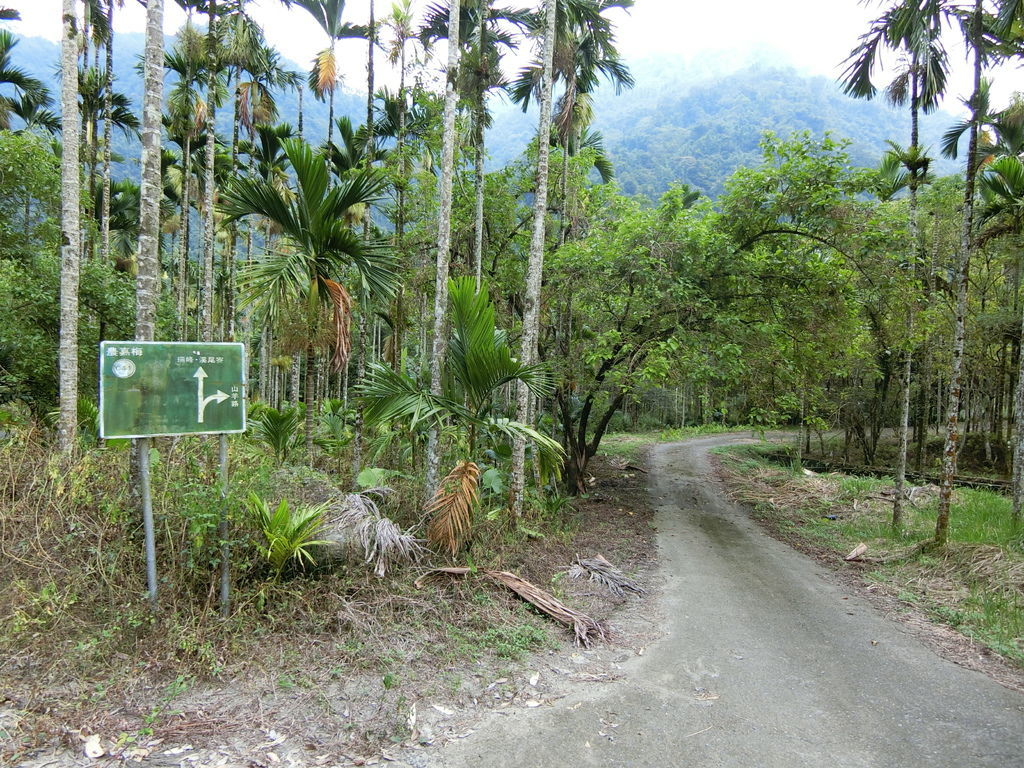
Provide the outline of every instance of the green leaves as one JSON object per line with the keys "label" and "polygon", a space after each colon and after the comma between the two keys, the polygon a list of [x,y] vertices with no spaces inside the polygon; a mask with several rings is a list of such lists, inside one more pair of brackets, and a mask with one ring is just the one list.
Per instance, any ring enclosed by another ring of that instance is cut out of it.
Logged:
{"label": "green leaves", "polygon": [[415,380],[380,363],[370,364],[366,381],[357,389],[366,405],[367,422],[379,424],[402,422],[411,433],[423,422],[439,427],[450,420],[471,433],[502,441],[522,436],[535,445],[546,466],[556,472],[562,452],[557,442],[524,424],[492,415],[494,400],[503,386],[520,380],[538,396],[549,395],[553,388],[552,376],[545,365],[524,366],[513,358],[505,333],[495,328],[495,312],[486,289],[476,290],[473,279],[468,277],[450,281],[452,337],[446,362],[445,383],[443,396],[433,396]]}
{"label": "green leaves", "polygon": [[298,568],[315,565],[312,554],[313,548],[328,543],[316,537],[321,534],[324,524],[324,516],[328,508],[328,504],[305,507],[290,508],[286,499],[282,499],[275,510],[271,511],[267,501],[251,492],[247,501],[247,507],[263,537],[265,542],[260,551],[275,571],[276,577],[280,578],[286,566],[291,562]]}
{"label": "green leaves", "polygon": [[[385,179],[377,172],[357,171],[329,190],[329,175],[325,157],[299,138],[283,138],[280,143],[295,175],[296,189],[288,189],[267,178],[235,178],[228,183],[221,197],[220,209],[227,217],[226,223],[251,215],[259,215],[278,225],[297,250],[282,248],[261,261],[247,282],[249,290],[245,301],[252,302],[263,296],[279,298],[291,295],[308,295],[316,282],[329,279],[340,283],[343,272],[349,266],[354,267],[365,290],[378,295],[392,295],[397,283],[392,254],[379,243],[365,241],[351,229],[349,213],[352,209],[376,200],[385,186]],[[321,300],[329,300],[325,292],[320,292]]]}
{"label": "green leaves", "polygon": [[280,411],[267,407],[262,409],[250,420],[251,430],[255,437],[268,445],[273,451],[279,465],[285,461],[298,442],[298,433],[300,418],[298,410],[289,408]]}
{"label": "green leaves", "polygon": [[550,374],[544,366],[524,366],[512,357],[505,333],[495,328],[495,313],[485,286],[477,293],[473,277],[462,277],[450,282],[450,289],[453,335],[449,350],[449,366],[452,385],[458,387],[473,412],[479,416],[489,410],[490,401],[497,388],[514,381],[521,381],[536,395],[542,397],[550,393],[554,385]]}

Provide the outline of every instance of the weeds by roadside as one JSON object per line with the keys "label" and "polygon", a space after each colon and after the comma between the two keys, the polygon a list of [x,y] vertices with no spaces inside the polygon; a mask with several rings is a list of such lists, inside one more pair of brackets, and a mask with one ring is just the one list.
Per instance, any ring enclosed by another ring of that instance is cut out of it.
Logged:
{"label": "weeds by roadside", "polygon": [[[956,491],[949,544],[944,550],[918,554],[907,559],[869,564],[862,576],[880,586],[1019,665],[1024,667],[1024,535],[1012,526],[1009,499],[991,492],[964,488]],[[763,456],[765,449],[755,445],[719,449],[722,473],[733,497],[749,505],[778,535],[817,550],[834,565],[859,542],[867,543],[870,556],[883,557],[929,537],[933,529],[937,498],[934,487],[918,488],[906,509],[905,527],[898,532],[891,529],[892,482],[876,478],[808,473],[773,464]]]}
{"label": "weeds by roadside", "polygon": [[[231,438],[231,491],[228,501],[231,536],[233,605],[228,619],[217,616],[220,502],[215,441],[162,439],[151,456],[161,610],[154,615],[147,606],[142,528],[130,485],[128,445],[116,443],[84,450],[70,466],[55,458],[39,435],[25,430],[0,442],[0,651],[9,660],[0,674],[0,763],[17,763],[36,748],[60,742],[80,753],[83,735],[102,734],[106,749],[141,749],[159,740],[220,738],[240,729],[259,730],[269,718],[313,739],[328,731],[332,748],[365,749],[405,737],[412,704],[424,692],[447,687],[446,679],[474,682],[487,667],[506,665],[532,651],[559,645],[568,637],[505,590],[454,585],[418,591],[406,566],[377,577],[357,541],[350,556],[326,558],[318,549],[282,568],[268,557],[272,539],[244,502],[254,492],[271,513],[287,498],[290,510],[314,508],[346,496],[353,479],[283,462],[250,436]],[[633,571],[632,557],[644,555],[642,517],[585,522],[579,504],[553,495],[539,500],[516,527],[481,509],[473,542],[460,556],[476,566],[512,570],[590,610],[608,603],[578,593],[553,577],[578,553],[602,552]],[[413,526],[422,517],[415,480],[395,474],[384,512],[400,526]],[[328,456],[324,469],[351,465]]]}

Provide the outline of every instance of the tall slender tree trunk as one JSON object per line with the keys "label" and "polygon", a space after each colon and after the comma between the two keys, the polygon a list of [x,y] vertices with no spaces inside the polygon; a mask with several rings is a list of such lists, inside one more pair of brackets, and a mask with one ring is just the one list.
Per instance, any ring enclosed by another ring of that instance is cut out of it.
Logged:
{"label": "tall slender tree trunk", "polygon": [[107,37],[105,45],[106,67],[104,102],[103,159],[102,174],[101,237],[101,259],[106,263],[110,263],[111,158],[112,118],[112,97],[114,81],[113,65],[114,35],[113,23],[115,0],[107,0]]}
{"label": "tall slender tree trunk", "polygon": [[[475,213],[473,255],[473,266],[477,291],[481,289],[482,278],[485,181],[484,169],[485,145],[484,123],[486,115],[486,94],[482,85],[477,91],[474,107],[475,134],[474,139],[474,165]],[[477,55],[479,60],[483,62],[487,9],[483,2],[480,8],[477,35]]]}
{"label": "tall slender tree trunk", "polygon": [[289,401],[290,407],[294,408],[298,406],[299,400],[299,392],[301,373],[301,361],[300,356],[297,352],[292,355],[289,384]]}
{"label": "tall slender tree trunk", "polygon": [[77,23],[74,0],[62,0],[62,42],[61,49],[63,150],[61,164],[62,189],[61,232],[60,328],[58,360],[60,400],[60,414],[58,424],[58,441],[61,451],[67,455],[74,449],[77,427],[78,367],[78,323],[80,268],[80,177],[78,163],[79,149],[78,80],[77,55]]}
{"label": "tall slender tree trunk", "polygon": [[[399,86],[398,95],[398,133],[396,141],[396,152],[398,159],[397,202],[397,211],[395,227],[395,248],[404,267],[404,244],[406,205],[405,199],[407,178],[405,155],[406,108],[405,93],[406,65],[405,39],[401,41]],[[403,337],[404,315],[404,287],[400,284],[396,293],[393,332],[394,368],[395,372],[404,372],[402,361],[404,345]]]}
{"label": "tall slender tree trunk", "polygon": [[189,130],[184,137],[183,150],[183,177],[181,198],[180,227],[181,231],[177,269],[177,309],[180,339],[185,341],[188,329],[187,316],[188,282],[188,265],[189,255],[191,200],[191,134]]}
{"label": "tall slender tree trunk", "polygon": [[480,290],[482,282],[482,270],[484,219],[485,184],[484,165],[484,131],[482,123],[485,109],[481,105],[477,105],[476,134],[474,143],[475,201],[475,212],[473,255],[473,266],[476,289]]}
{"label": "tall slender tree trunk", "polygon": [[[448,39],[448,58],[443,118],[442,163],[439,185],[438,236],[432,346],[430,360],[430,392],[436,396],[442,395],[442,371],[447,348],[445,321],[448,299],[448,278],[450,258],[452,193],[454,171],[455,135],[455,114],[458,96],[457,91],[460,47],[459,42],[460,0],[451,0],[449,8]],[[429,499],[437,492],[440,457],[438,429],[434,427],[430,431],[428,437],[425,491]]]}
{"label": "tall slender tree trunk", "polygon": [[956,301],[954,335],[952,349],[952,363],[949,376],[949,402],[946,418],[946,432],[935,534],[935,545],[942,547],[947,543],[954,480],[956,476],[960,439],[959,418],[962,390],[961,380],[966,329],[967,295],[970,265],[974,241],[973,232],[974,200],[977,160],[979,101],[982,78],[982,0],[976,0],[970,31],[970,43],[974,52],[973,86],[963,205],[963,216],[960,235],[959,258],[955,273]]}
{"label": "tall slender tree trunk", "polygon": [[[918,304],[917,296],[918,284],[913,287],[914,297],[907,309],[905,325],[905,344],[900,396],[901,407],[898,434],[898,446],[892,526],[894,530],[899,530],[903,523],[903,511],[908,453],[908,438],[910,415],[913,335]],[[910,171],[910,204],[909,219],[911,242],[910,247],[915,283],[921,275],[923,264],[922,244],[920,238],[918,195],[918,169],[915,165]],[[918,99],[919,81],[917,70],[917,55],[913,59],[911,74],[911,140],[909,150],[916,163],[919,131]]]}
{"label": "tall slender tree trunk", "polygon": [[303,139],[303,97],[304,89],[301,83],[298,86],[298,103],[297,110],[298,108],[297,121],[297,135],[299,139]]}
{"label": "tall slender tree trunk", "polygon": [[[224,332],[223,339],[229,341],[235,341],[236,311],[235,291],[236,273],[236,262],[238,235],[238,229],[236,224],[232,223],[229,229],[227,246],[222,252],[222,261],[224,265],[224,299],[223,318]],[[237,69],[235,75],[235,93],[232,106],[232,138],[230,156],[230,172],[233,176],[238,170],[238,164],[237,160],[239,136],[239,121],[238,117],[241,94],[239,84],[241,71]]]}
{"label": "tall slender tree trunk", "polygon": [[144,88],[142,126],[142,139],[139,234],[137,269],[136,314],[136,340],[154,340],[156,308],[159,292],[160,205],[162,197],[161,154],[162,105],[164,68],[163,27],[163,0],[149,0],[147,7],[147,26],[144,59]]}
{"label": "tall slender tree trunk", "polygon": [[314,386],[316,379],[316,356],[313,344],[309,343],[306,348],[306,372],[304,398],[305,404],[305,446],[308,464],[312,467],[313,459],[313,437],[315,404],[314,399]]}
{"label": "tall slender tree trunk", "polygon": [[213,341],[213,311],[215,232],[214,194],[215,180],[215,134],[216,98],[218,63],[218,42],[216,36],[216,0],[209,0],[207,46],[207,64],[209,68],[207,90],[206,152],[204,218],[204,234],[203,283],[200,325],[200,340],[206,342]]}
{"label": "tall slender tree trunk", "polygon": [[[375,151],[374,110],[374,54],[376,30],[374,1],[370,0],[368,29],[367,34],[367,85],[365,169],[371,170]],[[358,327],[359,341],[357,356],[357,378],[360,383],[365,377],[367,361],[366,348],[367,314],[369,310],[369,296],[363,295],[360,302]],[[357,401],[353,440],[353,450],[352,467],[353,477],[357,476],[361,469],[364,421],[364,411],[362,401]],[[364,240],[369,238],[372,226],[371,206],[367,203],[364,213]]]}
{"label": "tall slender tree trunk", "polygon": [[334,105],[334,90],[335,84],[333,81],[329,90],[328,102],[329,106],[328,118],[327,135],[326,139],[328,147],[330,147],[333,137]]}
{"label": "tall slender tree trunk", "polygon": [[[536,360],[540,313],[541,288],[545,243],[548,188],[553,79],[553,59],[556,31],[555,25],[557,0],[545,0],[545,28],[543,44],[543,74],[540,99],[540,116],[538,130],[538,157],[536,181],[537,186],[533,209],[533,226],[524,300],[524,315],[520,358],[525,365],[532,365]],[[525,485],[525,440],[517,437],[513,446],[511,495],[510,504],[513,516],[522,516]],[[517,419],[525,424],[530,422],[532,412],[530,391],[521,381],[517,390]]]}
{"label": "tall slender tree trunk", "polygon": [[[1018,359],[1018,368],[1013,400],[1014,426],[1012,473],[1012,517],[1015,526],[1020,526],[1022,519],[1022,506],[1024,506],[1024,354],[1019,354]],[[1021,342],[1024,350],[1024,319],[1022,319]]]}

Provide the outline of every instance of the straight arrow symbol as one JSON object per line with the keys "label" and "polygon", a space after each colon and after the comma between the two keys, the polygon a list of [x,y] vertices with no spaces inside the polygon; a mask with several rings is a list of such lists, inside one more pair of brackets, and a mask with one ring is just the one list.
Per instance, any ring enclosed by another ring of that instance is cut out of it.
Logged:
{"label": "straight arrow symbol", "polygon": [[204,412],[206,403],[204,399],[204,383],[205,379],[208,375],[201,365],[193,375],[197,380],[197,419],[198,423],[204,423]]}
{"label": "straight arrow symbol", "polygon": [[204,382],[208,375],[200,365],[193,377],[197,379],[197,420],[200,424],[204,423],[204,415],[205,409],[209,403],[214,402],[219,403],[229,399],[230,395],[218,389],[216,393],[204,398]]}

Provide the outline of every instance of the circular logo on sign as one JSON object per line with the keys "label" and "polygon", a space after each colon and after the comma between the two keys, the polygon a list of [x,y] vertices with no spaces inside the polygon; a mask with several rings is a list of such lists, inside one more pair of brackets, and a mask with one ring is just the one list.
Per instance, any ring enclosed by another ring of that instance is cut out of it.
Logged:
{"label": "circular logo on sign", "polygon": [[123,358],[115,361],[112,366],[112,373],[119,378],[127,378],[132,376],[136,370],[136,366],[132,360]]}

